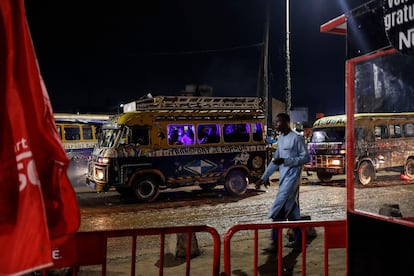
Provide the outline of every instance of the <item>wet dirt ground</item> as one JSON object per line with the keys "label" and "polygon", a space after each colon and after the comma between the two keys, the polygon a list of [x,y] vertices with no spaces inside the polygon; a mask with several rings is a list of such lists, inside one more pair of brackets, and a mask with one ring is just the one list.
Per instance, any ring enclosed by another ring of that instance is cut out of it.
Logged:
{"label": "wet dirt ground", "polygon": [[[104,193],[97,193],[84,185],[76,185],[75,189],[81,209],[82,221],[80,231],[88,231],[140,227],[150,227],[205,224],[214,226],[221,235],[231,226],[238,223],[258,223],[269,222],[266,213],[272,203],[277,192],[278,177],[275,173],[268,191],[263,190],[257,191],[252,184],[244,195],[237,197],[228,195],[222,187],[218,187],[210,191],[205,191],[197,187],[188,187],[171,190],[164,190],[154,202],[148,203],[135,202],[121,197],[115,190]],[[344,176],[335,176],[332,181],[325,183],[319,182],[315,175],[308,176],[304,172],[300,192],[301,214],[310,216],[315,220],[325,220],[344,219],[346,214],[346,192]],[[382,204],[400,203],[401,212],[407,216],[414,216],[414,191],[412,182],[401,181],[397,175],[388,173],[379,176],[376,182],[367,186],[356,186],[355,191],[355,205],[357,209],[377,213]]]}
{"label": "wet dirt ground", "polygon": [[[150,203],[139,203],[121,198],[117,192],[97,193],[90,191],[88,187],[75,187],[81,209],[82,220],[81,231],[87,231],[139,227],[150,227],[207,224],[217,229],[221,235],[231,226],[240,223],[261,223],[270,221],[266,215],[277,191],[277,183],[273,182],[267,191],[257,191],[252,184],[244,195],[237,197],[228,195],[221,186],[210,191],[205,191],[196,187],[189,187],[163,191],[155,201]],[[345,192],[344,183],[332,182],[330,186],[323,186],[313,182],[303,182],[300,197],[302,213],[309,215],[315,219],[345,219]]]}
{"label": "wet dirt ground", "polygon": [[[228,195],[222,187],[218,187],[210,191],[205,191],[197,187],[189,187],[162,191],[157,199],[150,203],[139,203],[121,198],[117,192],[113,191],[98,194],[80,182],[74,185],[81,211],[81,222],[80,231],[91,231],[116,229],[190,225],[208,225],[214,227],[219,233],[222,239],[229,228],[235,224],[271,222],[266,215],[269,208],[277,192],[279,175],[275,174],[268,190],[257,191],[252,184],[244,195],[237,197]],[[345,219],[346,213],[346,189],[344,176],[336,176],[328,183],[320,183],[314,173],[310,177],[304,172],[300,189],[301,214],[310,216],[312,220],[330,220]],[[358,186],[354,189],[355,195],[355,207],[364,211],[377,213],[383,204],[399,204],[403,216],[414,217],[414,186],[413,182],[402,181],[397,173],[381,173],[373,184],[366,186]],[[130,249],[125,245],[129,242],[113,240],[108,254],[112,259],[114,265],[123,260],[130,254]],[[158,248],[158,239],[145,238],[141,243],[142,258],[146,259],[153,253],[151,249]],[[204,255],[211,257],[211,239],[207,234],[197,236],[199,245]],[[251,251],[251,246],[241,243],[235,246],[235,252]],[[149,268],[154,269],[151,273],[142,275],[158,275],[156,261],[151,259]],[[260,245],[265,247],[269,240],[267,231],[261,235]],[[251,238],[251,234],[242,234],[235,236],[236,240],[247,240]],[[312,241],[312,246],[323,248],[320,240]],[[251,275],[248,271],[238,274],[236,268],[234,275]],[[168,239],[165,247],[174,247]],[[173,254],[173,249],[167,249],[167,253]],[[269,259],[264,259],[260,263],[265,264]],[[209,275],[201,272],[193,275]],[[201,267],[206,264],[201,260]],[[344,251],[341,255],[344,261]],[[178,261],[173,258],[172,263]],[[343,262],[339,265],[343,269]],[[260,275],[273,275],[261,273]],[[179,266],[179,263],[171,266]],[[200,266],[194,265],[196,269]],[[320,267],[314,269],[324,269]]]}

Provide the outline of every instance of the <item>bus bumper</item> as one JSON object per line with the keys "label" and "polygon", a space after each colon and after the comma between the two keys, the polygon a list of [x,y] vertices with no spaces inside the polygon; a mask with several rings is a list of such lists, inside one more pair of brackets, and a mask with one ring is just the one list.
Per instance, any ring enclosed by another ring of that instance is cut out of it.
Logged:
{"label": "bus bumper", "polygon": [[105,185],[98,183],[95,182],[90,180],[91,179],[87,179],[86,181],[86,185],[90,187],[92,189],[98,192],[101,192],[106,190],[105,187]]}
{"label": "bus bumper", "polygon": [[305,164],[304,169],[304,171],[324,172],[326,173],[335,174],[345,174],[345,168],[338,168],[324,167],[320,167],[306,166]]}

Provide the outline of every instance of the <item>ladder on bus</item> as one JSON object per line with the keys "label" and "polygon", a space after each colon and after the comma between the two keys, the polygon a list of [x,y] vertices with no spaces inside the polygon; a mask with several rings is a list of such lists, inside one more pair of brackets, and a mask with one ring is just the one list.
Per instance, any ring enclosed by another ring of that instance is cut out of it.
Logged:
{"label": "ladder on bus", "polygon": [[228,110],[253,110],[251,111],[263,110],[263,100],[259,97],[220,97],[188,96],[158,96],[151,98],[143,99],[124,104],[124,112],[127,112],[143,110],[161,110],[194,109],[205,109]]}

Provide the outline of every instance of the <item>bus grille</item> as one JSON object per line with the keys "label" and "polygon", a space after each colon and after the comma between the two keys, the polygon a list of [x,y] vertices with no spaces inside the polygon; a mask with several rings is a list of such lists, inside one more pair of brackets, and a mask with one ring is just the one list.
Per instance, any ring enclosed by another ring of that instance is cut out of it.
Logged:
{"label": "bus grille", "polygon": [[344,168],[345,163],[344,162],[345,159],[344,156],[338,155],[311,155],[311,158],[310,167],[315,168]]}

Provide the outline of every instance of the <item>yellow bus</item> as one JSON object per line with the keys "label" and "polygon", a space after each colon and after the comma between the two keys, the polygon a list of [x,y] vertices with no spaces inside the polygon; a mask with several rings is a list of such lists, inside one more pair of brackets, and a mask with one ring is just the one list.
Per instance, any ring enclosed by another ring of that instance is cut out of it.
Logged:
{"label": "yellow bus", "polygon": [[54,116],[56,128],[61,139],[67,155],[70,160],[78,161],[87,160],[97,142],[101,125],[109,119],[109,115],[97,114],[81,114],[59,113],[55,113]]}
{"label": "yellow bus", "polygon": [[[355,139],[355,176],[357,181],[365,186],[375,179],[377,171],[395,168],[401,168],[401,172],[410,178],[414,178],[414,113],[409,112],[405,113],[363,113],[354,115]],[[308,144],[308,148],[311,159],[310,163],[305,165],[305,170],[312,171],[316,171],[318,178],[322,181],[329,181],[333,175],[341,174],[345,174],[345,155],[346,151],[345,144],[345,135],[346,115],[340,115],[336,116],[329,116],[318,119],[314,122],[311,140]]]}
{"label": "yellow bus", "polygon": [[266,163],[266,143],[264,139],[264,119],[262,99],[255,97],[242,97],[238,98],[222,97],[172,97],[164,96],[136,101],[124,106],[124,110],[132,110],[112,117],[102,126],[103,134],[93,152],[89,165],[87,183],[98,191],[107,190],[112,187],[122,194],[131,196],[140,201],[153,201],[157,196],[160,189],[197,185],[204,189],[212,189],[221,183],[230,194],[239,195],[245,192],[250,181],[254,181],[263,173]]}

